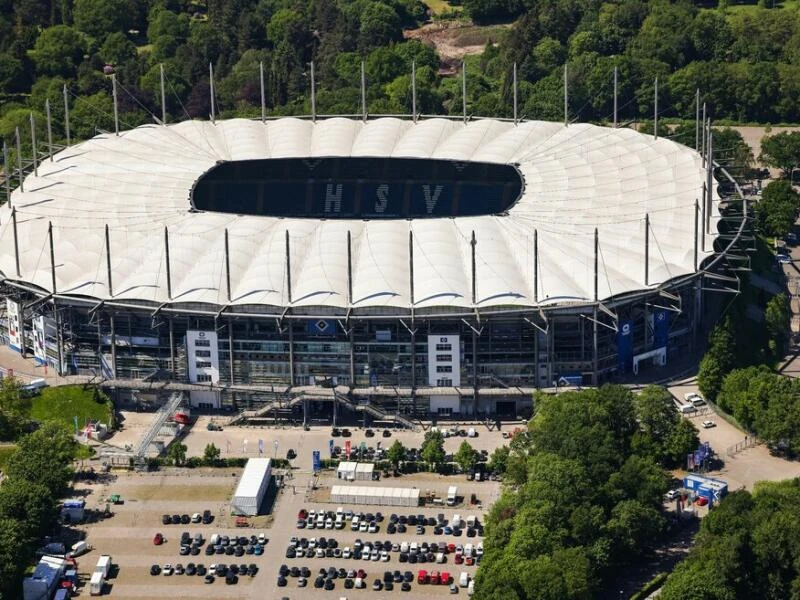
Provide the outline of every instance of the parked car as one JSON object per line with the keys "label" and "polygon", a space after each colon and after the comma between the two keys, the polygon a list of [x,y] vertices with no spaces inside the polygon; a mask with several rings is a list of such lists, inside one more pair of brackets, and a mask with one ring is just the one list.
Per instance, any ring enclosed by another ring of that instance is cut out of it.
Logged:
{"label": "parked car", "polygon": [[702,422],[702,424],[703,428],[707,428],[705,429],[716,427],[716,423],[714,421],[710,420],[706,420]]}
{"label": "parked car", "polygon": [[153,544],[159,546],[157,545],[161,545],[164,543],[164,539],[162,534],[160,533],[156,533],[153,538]]}

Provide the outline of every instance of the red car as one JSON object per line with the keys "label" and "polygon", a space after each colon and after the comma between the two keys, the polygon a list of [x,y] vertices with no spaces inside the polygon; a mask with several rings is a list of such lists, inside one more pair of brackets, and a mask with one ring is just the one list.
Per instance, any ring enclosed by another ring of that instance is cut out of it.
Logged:
{"label": "red car", "polygon": [[695,503],[699,506],[704,506],[708,504],[708,499],[702,496],[699,496],[695,501]]}
{"label": "red car", "polygon": [[434,570],[430,573],[429,580],[430,584],[435,585],[439,585],[440,583],[440,576],[439,572]]}
{"label": "red car", "polygon": [[427,584],[428,582],[428,574],[426,570],[419,570],[418,573],[417,580],[418,584]]}
{"label": "red car", "polygon": [[308,511],[305,509],[301,509],[298,513],[297,519],[307,519],[308,517]]}
{"label": "red car", "polygon": [[161,545],[164,543],[164,539],[162,534],[160,533],[156,533],[153,539],[153,544],[156,545]]}
{"label": "red car", "polygon": [[454,558],[454,563],[458,565],[462,564],[464,561],[463,555],[456,555]]}
{"label": "red car", "polygon": [[443,585],[448,585],[451,581],[451,577],[449,573],[450,572],[442,572],[440,576],[440,583]]}

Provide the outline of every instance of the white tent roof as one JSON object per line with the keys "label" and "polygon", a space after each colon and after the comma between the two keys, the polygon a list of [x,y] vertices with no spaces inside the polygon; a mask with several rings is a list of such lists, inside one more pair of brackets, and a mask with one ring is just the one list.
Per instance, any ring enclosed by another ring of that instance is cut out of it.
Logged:
{"label": "white tent roof", "polygon": [[235,492],[234,498],[251,497],[257,497],[261,488],[262,483],[265,477],[269,473],[271,459],[263,458],[250,458],[247,462]]}
{"label": "white tent roof", "polygon": [[[534,231],[538,237],[538,304],[594,299],[594,230],[599,232],[599,299],[644,288],[645,214],[650,216],[649,287],[694,271],[695,202],[701,198],[705,175],[699,154],[679,144],[626,129],[532,121],[518,124],[481,119],[465,123],[443,119],[412,121],[388,118],[363,121],[340,118],[312,121],[286,118],[265,123],[241,119],[211,122],[190,121],[168,126],[145,125],[118,135],[104,134],[62,151],[25,179],[24,191],[14,190],[11,203],[17,210],[20,272],[17,276],[10,205],[0,207],[0,270],[7,279],[23,281],[52,292],[47,225],[53,224],[57,292],[107,300],[168,302],[164,229],[169,228],[172,301],[299,308],[325,306],[339,311],[387,307],[405,311],[411,308],[408,231],[413,231],[414,307],[465,310],[498,306],[534,307]],[[191,189],[199,177],[220,161],[314,156],[415,157],[516,164],[524,179],[524,194],[506,214],[455,218],[376,220],[324,220],[189,212]],[[108,291],[104,226],[109,225],[113,296]],[[224,229],[229,231],[231,302],[227,298],[224,245]],[[290,236],[292,303],[286,289],[285,232]],[[352,305],[348,301],[347,231],[352,237]],[[472,303],[471,232],[476,235],[476,301]],[[710,234],[697,258],[702,262],[713,246]],[[719,216],[715,203],[710,220]]]}

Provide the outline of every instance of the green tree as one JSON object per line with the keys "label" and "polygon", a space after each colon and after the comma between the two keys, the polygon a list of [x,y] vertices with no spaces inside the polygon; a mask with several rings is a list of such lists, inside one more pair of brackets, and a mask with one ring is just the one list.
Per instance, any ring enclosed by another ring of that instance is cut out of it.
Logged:
{"label": "green tree", "polygon": [[395,440],[393,444],[389,448],[387,452],[387,458],[391,463],[396,470],[399,465],[405,458],[406,453],[406,449],[402,443],[398,440]]}
{"label": "green tree", "polygon": [[721,387],[724,376],[734,368],[736,364],[735,350],[736,346],[736,339],[734,335],[732,320],[727,316],[722,322],[716,325],[709,336],[709,346],[707,351],[700,363],[698,371],[698,386],[703,396],[713,401],[715,401]]}
{"label": "green tree", "polygon": [[100,55],[104,62],[115,66],[124,64],[134,60],[138,57],[135,44],[128,39],[126,35],[120,32],[114,32],[107,36],[100,50]]}
{"label": "green tree", "polygon": [[104,91],[100,91],[90,96],[81,96],[76,99],[70,114],[70,122],[74,137],[88,139],[95,136],[98,128],[113,132],[114,125],[113,114],[113,101],[110,95]]}
{"label": "green tree", "polygon": [[16,519],[0,516],[0,598],[6,599],[19,598],[22,576],[33,554],[32,547],[20,542],[26,540],[26,532],[22,523]]}
{"label": "green tree", "polygon": [[9,479],[0,488],[0,517],[5,518],[12,518],[21,523],[25,531],[25,539],[30,543],[49,532],[55,520],[56,510],[56,502],[50,490],[44,485],[22,479]]}
{"label": "green tree", "polygon": [[462,471],[467,471],[475,466],[480,455],[467,441],[463,441],[460,445],[458,450],[454,456],[454,460]]}
{"label": "green tree", "polygon": [[430,430],[426,432],[421,449],[421,456],[424,461],[436,468],[443,463],[446,455],[444,449],[444,438],[442,433],[437,430]]}
{"label": "green tree", "polygon": [[70,432],[60,424],[53,422],[45,424],[38,430],[20,438],[17,449],[8,459],[6,473],[10,480],[21,480],[45,486],[54,497],[59,497],[65,492],[72,473],[71,464],[76,451],[77,445]]}
{"label": "green tree", "polygon": [[82,59],[88,44],[83,34],[76,29],[65,25],[57,25],[43,30],[37,39],[31,54],[38,72],[45,75],[62,75],[66,77],[71,77],[75,75],[76,69]]}
{"label": "green tree", "polygon": [[129,0],[75,0],[73,11],[74,24],[77,29],[98,40],[105,39],[110,33],[126,31],[133,25],[131,18],[134,14],[135,8]]}
{"label": "green tree", "polygon": [[215,465],[219,458],[221,453],[219,448],[216,447],[212,442],[206,445],[204,451],[203,460],[206,465],[211,466]]}
{"label": "green tree", "polygon": [[504,474],[506,471],[509,459],[510,452],[511,452],[509,447],[505,445],[497,447],[491,454],[487,463],[487,467],[490,472],[500,474]]}
{"label": "green tree", "polygon": [[180,466],[184,464],[186,460],[187,446],[176,441],[169,446],[167,453],[167,458],[176,466]]}
{"label": "green tree", "polygon": [[777,358],[783,355],[788,338],[790,327],[790,313],[788,300],[785,295],[782,293],[774,296],[768,301],[765,311],[765,323],[770,339],[770,348],[774,357]]}
{"label": "green tree", "polygon": [[796,168],[800,165],[800,132],[782,132],[772,135],[767,135],[762,138],[761,143],[761,151],[759,157],[759,162],[768,166],[781,169],[785,176],[789,176],[792,170]]}
{"label": "green tree", "polygon": [[800,204],[800,195],[793,190],[788,180],[771,181],[764,189],[761,198],[754,208],[757,227],[766,235],[781,237],[785,237],[795,222]]}
{"label": "green tree", "polygon": [[12,377],[5,377],[0,382],[0,440],[7,441],[16,439],[24,430],[29,420],[31,401],[27,395],[22,393],[20,381]]}
{"label": "green tree", "polygon": [[390,5],[368,0],[360,12],[360,24],[358,42],[359,48],[365,51],[388,44],[393,41],[397,41],[401,38],[400,19],[397,13]]}

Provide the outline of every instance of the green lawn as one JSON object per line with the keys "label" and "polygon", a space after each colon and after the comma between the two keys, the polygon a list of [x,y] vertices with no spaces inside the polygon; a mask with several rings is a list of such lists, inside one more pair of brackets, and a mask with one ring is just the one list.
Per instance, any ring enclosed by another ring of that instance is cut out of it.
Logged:
{"label": "green lawn", "polygon": [[112,405],[103,394],[104,403],[95,402],[92,388],[85,389],[81,386],[45,387],[40,394],[32,398],[31,418],[39,422],[56,421],[64,424],[72,431],[74,431],[74,417],[77,416],[79,427],[83,427],[87,421],[94,420],[109,424],[112,420]]}
{"label": "green lawn", "polygon": [[16,446],[12,444],[4,444],[0,446],[0,471],[5,471],[7,462],[10,455],[16,450]]}
{"label": "green lawn", "polygon": [[463,6],[458,5],[452,6],[450,4],[447,0],[424,0],[424,4],[429,8],[434,16],[447,12],[458,12],[463,10]]}

